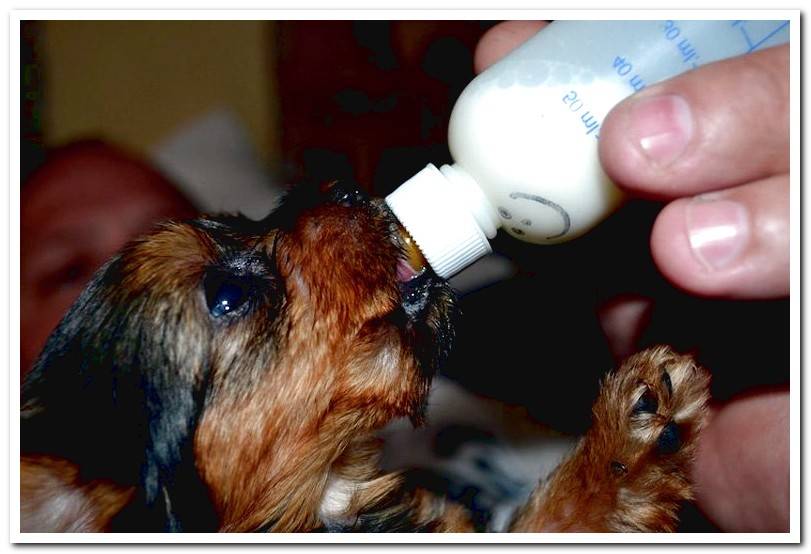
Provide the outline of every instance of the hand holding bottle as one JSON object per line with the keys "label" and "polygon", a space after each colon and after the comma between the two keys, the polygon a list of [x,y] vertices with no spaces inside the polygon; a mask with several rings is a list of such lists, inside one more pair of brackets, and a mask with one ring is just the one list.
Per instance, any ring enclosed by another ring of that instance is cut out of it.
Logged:
{"label": "hand holding bottle", "polygon": [[[699,295],[745,298],[770,298],[788,295],[789,193],[788,169],[789,117],[788,44],[707,65],[645,89],[615,106],[601,125],[599,147],[600,161],[608,176],[629,194],[673,201],[660,214],[650,240],[658,268],[677,286]],[[500,24],[483,37],[476,53],[476,70],[480,72],[545,26],[542,22],[523,21]]]}
{"label": "hand holding bottle", "polygon": [[[667,92],[654,84],[709,63],[787,42],[790,22],[782,20],[746,20],[558,21],[535,35],[469,83],[457,99],[449,121],[448,144],[454,163],[438,168],[430,165],[397,188],[385,201],[411,235],[433,269],[440,277],[448,277],[490,251],[489,241],[499,229],[519,239],[536,244],[554,244],[569,241],[589,231],[622,204],[623,195],[603,169],[598,158],[599,144],[622,145],[616,140],[603,141],[608,112],[631,94],[642,92],[629,117],[645,120],[626,131],[631,122],[617,123],[619,109],[611,120],[625,141],[632,140],[649,165],[655,155],[661,173],[668,169],[691,139],[693,149],[702,152],[705,142],[720,138],[725,129],[712,126],[715,121],[699,110],[702,125],[693,121],[687,99]],[[763,223],[732,200],[707,205],[707,196],[685,210],[691,229],[689,248],[705,268],[722,269],[742,252],[750,229]],[[725,94],[739,90],[758,98],[757,85],[749,90],[745,71]],[[723,110],[730,102],[724,96],[708,98],[719,105],[706,107],[713,114],[735,114],[735,108]],[[724,186],[729,180],[703,179],[700,168],[696,188]],[[726,211],[722,226],[705,221],[709,211]],[[781,59],[771,59],[764,52],[762,65],[779,74]],[[629,172],[635,176],[633,166],[639,162],[622,152],[604,157],[632,163]],[[700,89],[706,69],[685,80]],[[682,125],[681,139],[661,126]],[[779,276],[771,272],[763,288],[769,288]],[[760,157],[774,162],[768,150]],[[775,128],[782,126],[779,112]],[[757,168],[757,156],[749,164]],[[709,69],[711,78],[719,69]]]}
{"label": "hand holding bottle", "polygon": [[[651,247],[656,265],[673,284],[697,295],[733,298],[774,298],[789,295],[789,111],[788,46],[781,46],[705,66],[650,87],[618,104],[606,118],[600,131],[599,149],[601,165],[612,180],[630,194],[668,200],[651,232]],[[788,452],[788,390],[755,394],[720,407],[703,437],[695,469],[699,505],[722,529],[738,531],[784,531],[788,529],[789,497]],[[480,72],[544,27],[544,22],[506,22],[491,29],[480,41],[475,58],[476,70]]]}

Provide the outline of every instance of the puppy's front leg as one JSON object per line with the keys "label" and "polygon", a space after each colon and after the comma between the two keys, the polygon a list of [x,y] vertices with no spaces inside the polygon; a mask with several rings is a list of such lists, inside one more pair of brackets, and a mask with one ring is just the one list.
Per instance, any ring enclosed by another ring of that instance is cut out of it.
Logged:
{"label": "puppy's front leg", "polygon": [[673,531],[677,523],[677,511],[683,501],[693,497],[688,474],[698,435],[705,422],[709,378],[706,371],[696,366],[690,358],[660,347],[630,357],[619,370],[608,375],[593,408],[593,425],[573,452],[545,482],[541,483],[514,520],[510,530],[524,532],[584,532]]}

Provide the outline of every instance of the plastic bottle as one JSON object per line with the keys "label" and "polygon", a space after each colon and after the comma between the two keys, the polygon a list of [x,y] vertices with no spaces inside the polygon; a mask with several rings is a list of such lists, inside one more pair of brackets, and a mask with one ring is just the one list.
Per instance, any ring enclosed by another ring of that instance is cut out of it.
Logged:
{"label": "plastic bottle", "polygon": [[599,167],[597,144],[601,123],[610,109],[624,98],[652,84],[707,63],[787,42],[789,38],[789,21],[556,21],[474,79],[464,90],[453,109],[449,125],[449,147],[455,163],[437,168],[431,164],[392,192],[385,200],[419,247],[435,273],[447,278],[492,251],[488,239],[493,238],[500,227],[521,240],[541,244],[559,243],[578,237],[592,228],[620,205],[623,196]]}

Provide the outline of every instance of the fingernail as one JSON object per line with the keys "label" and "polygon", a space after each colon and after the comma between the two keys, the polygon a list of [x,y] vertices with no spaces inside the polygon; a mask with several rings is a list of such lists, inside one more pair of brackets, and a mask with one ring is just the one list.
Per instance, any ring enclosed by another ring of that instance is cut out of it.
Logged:
{"label": "fingernail", "polygon": [[750,225],[748,212],[744,206],[732,200],[697,197],[687,204],[685,214],[690,246],[695,256],[706,269],[711,271],[723,269],[731,266],[744,250],[748,242]]}
{"label": "fingernail", "polygon": [[682,97],[675,95],[663,95],[643,98],[636,100],[630,111],[630,134],[640,150],[651,162],[659,166],[667,166],[676,160],[685,150],[692,136],[693,128],[692,115],[688,104]]}

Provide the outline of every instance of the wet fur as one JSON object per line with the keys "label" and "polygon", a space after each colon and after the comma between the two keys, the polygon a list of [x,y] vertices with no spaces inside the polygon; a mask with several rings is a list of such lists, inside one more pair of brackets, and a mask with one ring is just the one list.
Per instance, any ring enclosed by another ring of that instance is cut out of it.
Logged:
{"label": "wet fur", "polygon": [[[100,270],[54,332],[23,386],[21,422],[21,531],[473,531],[466,509],[422,490],[405,475],[380,473],[374,432],[398,416],[421,422],[431,378],[451,346],[456,308],[451,288],[429,272],[407,283],[397,282],[397,265],[403,254],[394,221],[383,205],[336,186],[318,191],[303,187],[261,223],[229,216],[168,223],[128,246]],[[707,376],[688,359],[660,349],[638,355],[606,381],[595,408],[595,427],[549,480],[542,484],[513,522],[512,530],[672,530],[678,503],[691,495],[686,473],[705,411]],[[224,316],[216,318],[207,307],[207,290],[223,280],[233,280],[249,291],[249,301]],[[639,399],[652,389],[659,400],[654,415],[639,409]],[[659,445],[675,419],[680,430],[679,444]],[[673,376],[670,390],[660,380],[664,371]]]}

